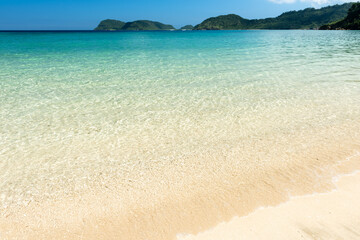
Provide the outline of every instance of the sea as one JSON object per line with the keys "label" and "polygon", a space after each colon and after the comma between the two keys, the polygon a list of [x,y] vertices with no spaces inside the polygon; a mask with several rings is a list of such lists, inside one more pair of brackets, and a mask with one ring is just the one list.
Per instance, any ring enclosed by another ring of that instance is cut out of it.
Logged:
{"label": "sea", "polygon": [[[360,151],[360,31],[245,30],[241,31],[170,31],[97,32],[0,32],[0,217],[2,221],[33,224],[29,229],[65,225],[82,215],[86,219],[111,219],[115,229],[128,239],[170,239],[178,232],[195,232],[232,217],[244,215],[259,207],[286,201],[291,196],[331,189],[331,178],[338,174],[360,169],[359,163],[347,164],[346,158]],[[64,209],[72,209],[65,217]],[[43,210],[52,214],[38,214]],[[34,219],[42,219],[42,225]]]}

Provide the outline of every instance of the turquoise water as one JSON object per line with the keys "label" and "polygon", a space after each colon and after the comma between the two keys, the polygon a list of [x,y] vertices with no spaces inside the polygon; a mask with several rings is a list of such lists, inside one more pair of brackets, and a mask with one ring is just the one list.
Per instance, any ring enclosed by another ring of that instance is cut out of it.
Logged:
{"label": "turquoise water", "polygon": [[[0,33],[0,206],[7,207],[37,201],[80,191],[91,191],[96,187],[125,185],[131,189],[163,189],[163,184],[186,183],[182,175],[213,178],[219,166],[242,164],[248,169],[255,169],[265,161],[277,163],[282,153],[301,151],[306,143],[325,144],[327,140],[345,135],[357,139],[360,122],[360,31],[195,31],[183,32],[25,33]],[[218,156],[211,160],[208,156]]]}

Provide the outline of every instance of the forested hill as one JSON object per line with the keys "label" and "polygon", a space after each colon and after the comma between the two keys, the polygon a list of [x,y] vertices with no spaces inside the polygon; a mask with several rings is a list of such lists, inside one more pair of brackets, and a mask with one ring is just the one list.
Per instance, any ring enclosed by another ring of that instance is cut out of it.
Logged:
{"label": "forested hill", "polygon": [[356,3],[354,3],[350,9],[346,18],[342,20],[331,24],[325,25],[320,28],[322,30],[360,30],[360,2]]}
{"label": "forested hill", "polygon": [[126,23],[121,21],[109,19],[100,22],[100,23],[95,29],[95,31],[130,31],[151,30],[171,30],[176,29],[171,25],[169,25],[158,22],[145,20],[140,20]]}
{"label": "forested hill", "polygon": [[348,11],[352,5],[352,3],[347,3],[340,5],[335,5],[318,9],[312,8],[308,8],[303,10],[286,12],[275,18],[271,18],[251,20],[243,18],[235,14],[223,15],[207,19],[200,24],[194,27],[194,30],[228,30],[251,29],[317,29],[324,25],[344,19],[347,15]]}

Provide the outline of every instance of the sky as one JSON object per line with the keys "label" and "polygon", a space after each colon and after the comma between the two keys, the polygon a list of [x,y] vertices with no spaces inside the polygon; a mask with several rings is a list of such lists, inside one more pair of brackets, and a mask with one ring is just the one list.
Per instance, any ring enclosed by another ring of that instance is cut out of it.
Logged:
{"label": "sky", "polygon": [[347,0],[126,0],[20,0],[0,0],[0,30],[90,30],[95,28],[100,21],[106,19],[115,19],[124,21],[145,20],[151,20],[173,25],[178,28],[185,25],[190,24],[195,25],[200,23],[207,18],[224,14],[234,13],[249,19],[275,17],[286,11],[303,9],[309,7],[313,7],[317,8],[334,4],[348,2]]}

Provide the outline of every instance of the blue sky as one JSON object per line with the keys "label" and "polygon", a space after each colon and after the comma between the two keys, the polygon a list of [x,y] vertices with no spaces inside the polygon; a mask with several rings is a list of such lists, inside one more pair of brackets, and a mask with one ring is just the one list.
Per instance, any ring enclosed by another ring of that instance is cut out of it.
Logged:
{"label": "blue sky", "polygon": [[223,14],[234,13],[249,19],[257,18],[274,17],[285,11],[302,9],[308,7],[320,7],[337,3],[341,3],[345,1],[327,0],[131,0],[127,1],[121,0],[18,0],[0,0],[0,30],[86,30],[95,28],[100,20],[109,18],[125,21],[142,20],[142,19],[158,21],[180,27],[187,24],[195,25],[209,17],[215,16]]}

